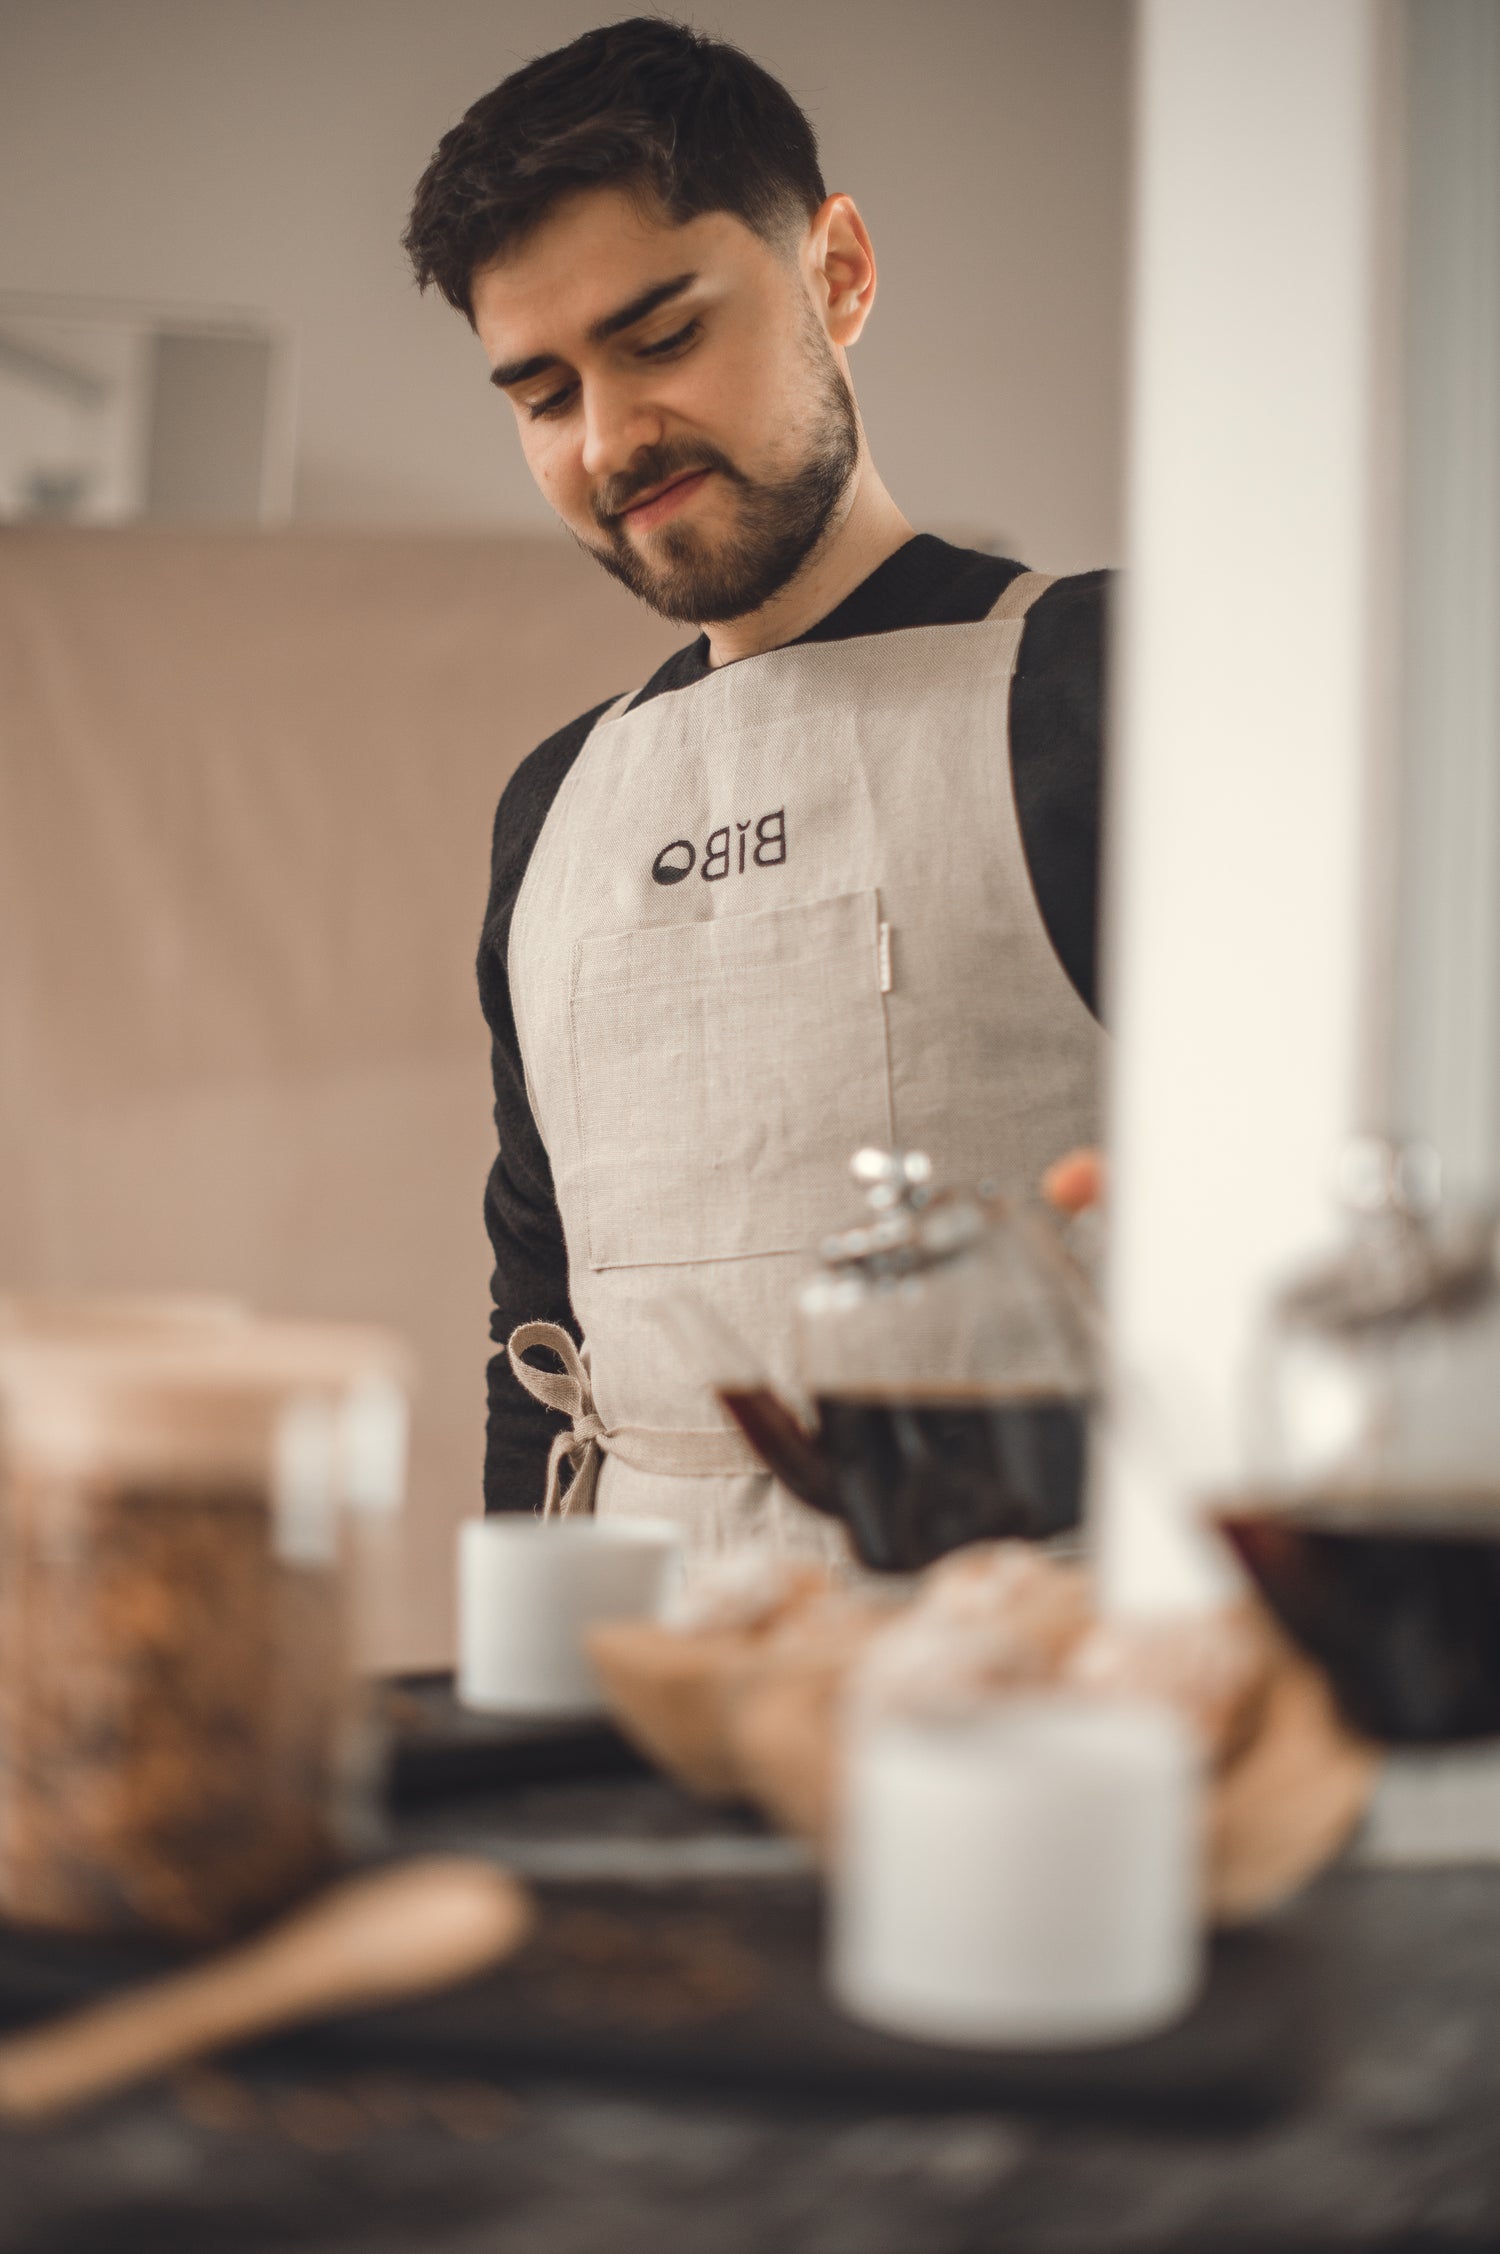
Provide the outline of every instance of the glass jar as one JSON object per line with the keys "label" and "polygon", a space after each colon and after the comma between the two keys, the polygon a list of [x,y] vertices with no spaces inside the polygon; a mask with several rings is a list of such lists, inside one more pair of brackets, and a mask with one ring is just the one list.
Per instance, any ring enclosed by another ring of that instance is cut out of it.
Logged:
{"label": "glass jar", "polygon": [[[250,1322],[157,1336],[11,1335],[0,1344],[0,1915],[22,1922],[80,1932],[153,1931],[202,1940],[245,1927],[303,1891],[341,1858],[363,1816],[371,1774],[353,1656],[353,1571],[363,1516],[399,1502],[404,1359],[396,1343],[375,1332]],[[370,1401],[383,1404],[384,1432],[371,1442]]]}

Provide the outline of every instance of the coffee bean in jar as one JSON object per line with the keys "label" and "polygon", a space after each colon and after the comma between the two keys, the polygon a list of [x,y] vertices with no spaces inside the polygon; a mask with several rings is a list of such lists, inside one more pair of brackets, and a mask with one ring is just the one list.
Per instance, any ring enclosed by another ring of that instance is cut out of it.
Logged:
{"label": "coffee bean in jar", "polygon": [[382,1335],[306,1326],[250,1325],[210,1339],[14,1339],[0,1350],[0,1917],[77,1932],[151,1931],[204,1940],[245,1927],[309,1888],[342,1857],[356,1810],[362,1732],[351,1646],[351,1547],[359,1528],[345,1506],[346,1406],[361,1368],[390,1385],[397,1356]]}

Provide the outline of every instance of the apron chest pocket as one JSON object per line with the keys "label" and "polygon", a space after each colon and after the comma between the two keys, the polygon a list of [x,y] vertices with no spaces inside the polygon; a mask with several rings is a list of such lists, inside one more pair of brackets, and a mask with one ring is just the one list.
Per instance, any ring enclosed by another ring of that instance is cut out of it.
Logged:
{"label": "apron chest pocket", "polygon": [[590,1265],[595,1268],[684,1263],[807,1250],[844,1217],[849,1203],[848,1158],[861,1144],[893,1142],[885,1015],[881,987],[878,896],[870,890],[778,909],[579,940],[575,950],[570,1008],[573,1070]]}

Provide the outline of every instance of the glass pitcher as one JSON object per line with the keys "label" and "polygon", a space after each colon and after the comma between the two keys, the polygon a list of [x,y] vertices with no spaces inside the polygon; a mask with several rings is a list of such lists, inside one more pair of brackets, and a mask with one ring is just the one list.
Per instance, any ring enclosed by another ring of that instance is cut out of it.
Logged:
{"label": "glass pitcher", "polygon": [[851,1162],[870,1208],[861,1222],[823,1243],[818,1265],[799,1287],[792,1310],[796,1366],[808,1417],[780,1397],[711,1320],[697,1334],[723,1341],[712,1381],[722,1401],[773,1473],[804,1502],[846,1522],[858,1557],[875,1569],[908,1572],[969,1541],[1005,1537],[1040,1540],[1070,1532],[1082,1516],[1088,1410],[1097,1386],[1096,1324],[1088,1285],[1046,1218],[1011,1201],[934,1188],[927,1156],[866,1149]]}
{"label": "glass pitcher", "polygon": [[1262,1596],[1295,1640],[1324,1668],[1350,1725],[1385,1742],[1447,1741],[1500,1734],[1500,1299],[1494,1214],[1444,1204],[1436,1155],[1426,1148],[1361,1137],[1346,1153],[1339,1172],[1346,1241],[1336,1256],[1295,1277],[1270,1308],[1253,1366],[1250,1492],[1217,1503],[1218,1520]]}

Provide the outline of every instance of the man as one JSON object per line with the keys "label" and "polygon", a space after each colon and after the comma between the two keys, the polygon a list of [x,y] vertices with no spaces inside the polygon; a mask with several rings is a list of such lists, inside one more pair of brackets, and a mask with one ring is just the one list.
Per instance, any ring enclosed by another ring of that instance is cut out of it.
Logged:
{"label": "man", "polygon": [[[1028,1183],[1060,1152],[1096,1139],[1101,1035],[1093,1015],[1103,575],[1048,583],[1014,562],[915,536],[874,468],[847,367],[875,300],[875,255],[854,201],[825,190],[811,127],[783,88],[735,48],[652,18],[594,30],[506,79],[445,136],[417,191],[406,241],[417,277],[467,315],[513,408],[528,466],[563,523],[596,560],[657,611],[701,630],[643,686],[561,729],[523,762],[499,805],[478,975],[492,1040],[499,1150],[486,1201],[495,1258],[486,1507],[531,1509],[558,1494],[566,1455],[585,1507],[676,1514],[708,1546],[774,1520],[799,1541],[809,1530],[715,1413],[662,1302],[686,1284],[730,1321],[775,1377],[790,1377],[790,1294],[811,1245],[849,1214],[848,1158],[858,1145],[925,1148],[945,1179]],[[562,1377],[533,1367],[539,1343],[562,1353]]]}

